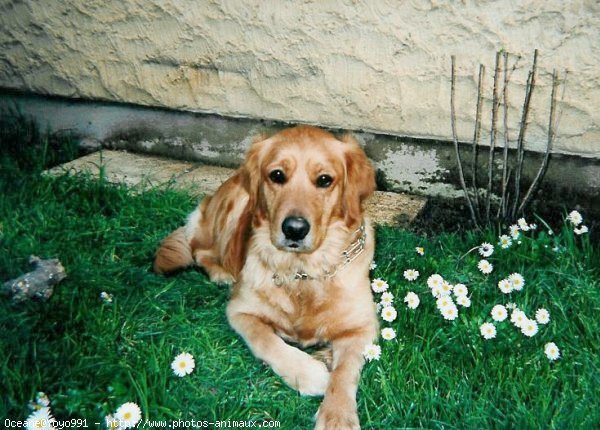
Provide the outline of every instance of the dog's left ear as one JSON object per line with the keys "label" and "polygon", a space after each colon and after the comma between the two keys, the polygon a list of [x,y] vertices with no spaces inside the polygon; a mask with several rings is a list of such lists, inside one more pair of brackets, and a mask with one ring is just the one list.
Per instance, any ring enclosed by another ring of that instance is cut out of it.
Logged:
{"label": "dog's left ear", "polygon": [[340,139],[344,144],[344,156],[346,173],[343,200],[345,220],[347,225],[353,225],[360,221],[363,213],[362,204],[376,189],[374,170],[372,165],[363,150],[355,139],[349,133]]}

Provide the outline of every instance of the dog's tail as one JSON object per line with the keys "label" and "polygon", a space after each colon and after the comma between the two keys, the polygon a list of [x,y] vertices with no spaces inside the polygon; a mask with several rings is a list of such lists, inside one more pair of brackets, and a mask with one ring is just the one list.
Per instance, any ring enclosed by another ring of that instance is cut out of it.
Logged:
{"label": "dog's tail", "polygon": [[169,273],[174,271],[191,265],[194,261],[190,244],[186,237],[185,231],[185,227],[181,227],[173,232],[167,237],[162,242],[156,253],[153,267],[155,272],[161,274]]}
{"label": "dog's tail", "polygon": [[329,371],[332,371],[333,365],[333,353],[332,346],[328,345],[311,353],[311,356],[319,361],[323,362],[325,364]]}

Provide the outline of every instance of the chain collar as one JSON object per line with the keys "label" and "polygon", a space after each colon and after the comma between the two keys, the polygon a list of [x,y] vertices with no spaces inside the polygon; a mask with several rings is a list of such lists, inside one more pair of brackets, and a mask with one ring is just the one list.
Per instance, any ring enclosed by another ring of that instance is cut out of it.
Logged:
{"label": "chain collar", "polygon": [[274,273],[272,277],[275,286],[280,287],[285,284],[291,283],[295,281],[318,280],[324,280],[332,278],[343,269],[352,262],[364,251],[367,237],[365,225],[363,221],[358,229],[353,234],[359,236],[341,253],[342,261],[338,264],[333,266],[328,269],[324,269],[322,275],[312,275],[301,270],[299,270],[292,274],[284,275]]}

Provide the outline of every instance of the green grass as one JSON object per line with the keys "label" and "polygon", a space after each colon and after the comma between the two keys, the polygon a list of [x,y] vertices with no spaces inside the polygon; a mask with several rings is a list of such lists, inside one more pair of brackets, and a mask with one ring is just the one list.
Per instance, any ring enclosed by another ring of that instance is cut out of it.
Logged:
{"label": "green grass", "polygon": [[[151,273],[152,255],[161,238],[180,224],[197,202],[187,194],[167,189],[139,193],[85,177],[45,178],[34,172],[26,174],[4,157],[0,177],[0,280],[5,281],[28,271],[28,255],[60,258],[68,274],[48,302],[29,302],[13,307],[6,298],[0,298],[0,418],[23,419],[29,414],[27,403],[41,390],[51,397],[53,414],[61,419],[86,418],[93,425],[126,401],[137,402],[147,419],[280,420],[282,429],[309,428],[321,399],[303,398],[287,387],[268,367],[258,362],[228,325],[224,313],[228,289],[210,283],[202,273],[191,269],[169,278]],[[596,428],[600,427],[598,362],[600,294],[600,251],[587,237],[574,237],[570,229],[553,225],[555,234],[549,237],[541,227],[508,250],[498,249],[490,259],[496,270],[489,276],[478,273],[476,252],[461,258],[468,250],[486,240],[496,245],[498,232],[445,234],[430,238],[390,228],[378,230],[375,277],[387,279],[396,298],[399,319],[390,324],[398,333],[397,340],[382,343],[382,359],[366,364],[357,397],[362,428],[387,429],[401,428],[468,429],[497,428]],[[531,317],[539,306],[549,310],[552,321],[533,338],[526,338],[507,321],[497,324],[498,337],[485,342],[478,332],[494,303],[514,302]],[[460,317],[452,322],[442,319],[426,286],[426,277],[437,272],[453,283],[464,282],[472,295],[472,307],[460,310]],[[169,366],[175,355],[185,350],[195,355],[196,370],[184,379],[174,376]],[[525,289],[506,298],[496,287],[497,281],[513,272],[520,272],[526,279]],[[555,341],[563,358],[550,363],[542,351],[545,342]],[[421,296],[421,306],[409,311],[400,301],[410,289]],[[416,268],[422,275],[412,284],[401,276],[406,268]],[[98,297],[103,290],[114,295],[114,303],[105,305]],[[425,247],[425,257],[415,254],[415,246]],[[559,254],[551,249],[557,244],[562,247]]]}

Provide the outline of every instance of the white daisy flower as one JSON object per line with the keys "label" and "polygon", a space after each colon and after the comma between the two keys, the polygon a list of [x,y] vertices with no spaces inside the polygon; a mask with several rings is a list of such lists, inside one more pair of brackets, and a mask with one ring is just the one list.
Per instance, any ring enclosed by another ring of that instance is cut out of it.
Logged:
{"label": "white daisy flower", "polygon": [[487,340],[491,339],[496,337],[496,330],[495,326],[491,323],[483,323],[480,327],[480,332],[482,337]]}
{"label": "white daisy flower", "polygon": [[509,233],[511,237],[513,240],[517,240],[518,239],[520,235],[519,226],[517,225],[511,225],[509,228]]}
{"label": "white daisy flower", "polygon": [[408,292],[403,301],[407,303],[407,306],[411,309],[415,309],[419,306],[420,302],[418,295],[413,292]]}
{"label": "white daisy flower", "polygon": [[448,296],[452,293],[453,289],[453,285],[448,282],[445,280],[444,280],[440,288],[440,296]]}
{"label": "white daisy flower", "polygon": [[538,226],[536,223],[533,223],[529,225],[530,230],[534,230],[533,231],[537,230]]}
{"label": "white daisy flower", "polygon": [[560,358],[560,351],[559,349],[554,342],[550,342],[545,344],[544,351],[545,354],[550,361],[554,361]]}
{"label": "white daisy flower", "polygon": [[508,313],[506,307],[502,305],[499,304],[494,306],[491,311],[491,315],[493,320],[499,322],[503,321],[508,317]]}
{"label": "white daisy flower", "polygon": [[581,226],[574,229],[574,233],[578,235],[582,235],[583,234],[588,233],[589,230],[587,226],[583,225],[581,225]]}
{"label": "white daisy flower", "polygon": [[43,407],[30,414],[27,419],[25,423],[27,429],[46,430],[54,430],[54,424],[56,420],[52,415],[49,407]]}
{"label": "white daisy flower", "polygon": [[513,291],[513,287],[511,283],[508,279],[502,279],[502,280],[498,282],[498,287],[501,291],[502,293],[507,294],[511,293]]}
{"label": "white daisy flower", "polygon": [[524,325],[524,323],[528,321],[528,319],[525,313],[516,307],[512,312],[511,315],[511,323],[517,327],[520,328]]}
{"label": "white daisy flower", "polygon": [[454,306],[454,302],[450,296],[445,296],[441,297],[436,300],[436,304],[439,310],[442,310],[448,307]]}
{"label": "white daisy flower", "polygon": [[379,360],[381,355],[381,348],[379,345],[373,344],[368,344],[370,345],[366,345],[364,351],[363,349],[363,354],[364,358],[368,361]]}
{"label": "white daisy flower", "polygon": [[582,223],[583,219],[583,218],[579,212],[575,210],[574,210],[567,215],[567,220],[571,222],[573,225],[577,226]]}
{"label": "white daisy flower", "polygon": [[479,253],[481,256],[486,258],[491,256],[493,254],[494,250],[494,246],[489,243],[485,242],[486,243],[482,243],[479,247]]}
{"label": "white daisy flower", "polygon": [[462,306],[467,308],[471,306],[471,301],[469,297],[465,295],[461,295],[457,297],[456,302],[458,304]]}
{"label": "white daisy flower", "polygon": [[381,316],[383,320],[387,322],[391,322],[395,320],[397,316],[397,312],[395,308],[391,306],[384,306],[381,312]]}
{"label": "white daisy flower", "polygon": [[512,245],[512,241],[510,236],[506,235],[501,235],[499,238],[499,245],[500,245],[502,249],[507,249]]}
{"label": "white daisy flower", "polygon": [[520,218],[517,222],[518,225],[521,230],[525,232],[529,230],[530,229],[529,225],[524,218]]}
{"label": "white daisy flower", "polygon": [[125,429],[134,427],[141,419],[141,411],[139,407],[136,403],[132,402],[127,402],[118,408],[115,413],[115,418],[119,421],[120,427]]}
{"label": "white daisy flower", "polygon": [[118,420],[114,418],[112,414],[110,414],[105,417],[105,423],[106,427],[110,430],[121,430],[120,424]]}
{"label": "white daisy flower", "polygon": [[535,316],[536,321],[540,324],[544,324],[542,325],[548,324],[550,320],[550,316],[549,312],[545,309],[541,308],[536,311]]}
{"label": "white daisy flower", "polygon": [[523,334],[529,337],[532,337],[538,333],[538,325],[536,321],[534,320],[527,319],[520,327]]}
{"label": "white daisy flower", "polygon": [[393,340],[395,337],[396,339],[396,333],[394,329],[390,327],[387,327],[381,330],[381,337],[385,340]]}
{"label": "white daisy flower", "polygon": [[522,290],[525,284],[525,281],[522,275],[518,273],[513,273],[508,278],[508,280],[511,284],[513,289],[517,291],[518,291]]}
{"label": "white daisy flower", "polygon": [[40,407],[49,407],[50,405],[50,400],[48,396],[43,392],[42,393],[41,391],[36,393],[36,398],[35,403]]}
{"label": "white daisy flower", "polygon": [[428,288],[433,289],[435,287],[441,287],[444,281],[441,275],[437,274],[432,274],[432,275],[428,277],[427,282]]}
{"label": "white daisy flower", "polygon": [[493,265],[488,261],[484,259],[480,260],[477,266],[480,271],[484,274],[490,274],[493,270]]}
{"label": "white daisy flower", "polygon": [[456,297],[464,296],[467,296],[468,294],[468,289],[464,284],[460,283],[453,286],[453,292]]}
{"label": "white daisy flower", "polygon": [[381,293],[387,290],[389,286],[387,282],[386,281],[379,278],[377,278],[372,281],[371,286],[372,290],[376,293]]}
{"label": "white daisy flower", "polygon": [[442,316],[447,320],[453,320],[457,318],[458,316],[458,311],[457,307],[453,304],[450,306],[446,307],[442,309],[440,309]]}
{"label": "white daisy flower", "polygon": [[412,281],[416,280],[419,276],[419,272],[416,270],[412,269],[408,269],[404,271],[403,275],[408,281]]}
{"label": "white daisy flower", "polygon": [[387,292],[387,291],[381,294],[380,303],[384,306],[391,306],[393,302],[394,298],[394,296],[391,292]]}
{"label": "white daisy flower", "polygon": [[100,300],[105,304],[111,304],[113,301],[113,295],[112,295],[104,291],[100,293]]}
{"label": "white daisy flower", "polygon": [[424,248],[422,247],[416,247],[415,249],[417,254],[420,254],[418,255],[423,256],[425,252]]}
{"label": "white daisy flower", "polygon": [[442,289],[441,284],[440,286],[436,286],[431,289],[431,294],[432,292],[433,297],[438,298],[443,296],[442,291]]}
{"label": "white daisy flower", "polygon": [[195,361],[192,355],[186,352],[183,352],[176,356],[171,365],[172,369],[176,376],[182,377],[192,373],[195,367]]}
{"label": "white daisy flower", "polygon": [[370,268],[369,266],[370,271],[375,270],[377,267],[377,265],[375,261],[372,261],[370,264]]}

